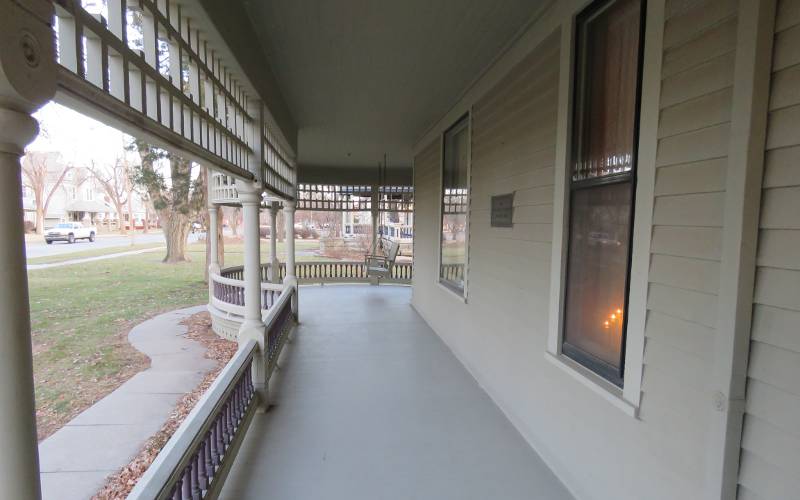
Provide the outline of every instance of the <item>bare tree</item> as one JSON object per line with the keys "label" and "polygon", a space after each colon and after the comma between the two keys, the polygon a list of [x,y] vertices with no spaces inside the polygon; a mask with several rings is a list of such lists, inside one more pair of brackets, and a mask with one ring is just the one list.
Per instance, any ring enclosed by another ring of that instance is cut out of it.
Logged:
{"label": "bare tree", "polygon": [[109,200],[114,206],[118,216],[120,234],[126,234],[126,229],[123,214],[127,204],[130,215],[130,205],[133,189],[133,185],[131,168],[128,162],[118,157],[113,166],[102,168],[98,167],[93,161],[89,170],[100,185]]}
{"label": "bare tree", "polygon": [[[160,219],[167,244],[167,254],[162,262],[175,263],[188,260],[186,256],[186,244],[192,218],[197,216],[198,212],[205,207],[206,194],[204,189],[199,189],[192,179],[192,163],[188,160],[152,146],[140,140],[136,140],[127,148],[137,151],[142,163],[134,169],[134,183],[146,190]],[[169,160],[169,183],[163,174],[156,169],[156,163],[160,160]]]}
{"label": "bare tree", "polygon": [[48,163],[48,158],[58,158],[53,153],[37,152],[30,152],[25,155],[22,162],[23,184],[32,190],[36,205],[36,234],[44,234],[44,219],[53,195],[62,184],[68,173],[74,168],[69,165],[63,165],[53,162],[54,166],[53,173],[49,172]]}
{"label": "bare tree", "polygon": [[240,224],[241,218],[241,209],[238,207],[233,207],[232,209],[230,221],[231,229],[233,237],[238,237],[238,228]]}

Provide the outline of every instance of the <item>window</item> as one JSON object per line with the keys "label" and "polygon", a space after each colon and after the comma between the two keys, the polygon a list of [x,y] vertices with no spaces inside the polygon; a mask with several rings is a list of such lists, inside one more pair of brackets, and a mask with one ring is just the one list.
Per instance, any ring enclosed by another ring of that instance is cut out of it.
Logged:
{"label": "window", "polygon": [[469,204],[469,181],[468,177],[469,163],[469,117],[465,116],[444,133],[442,176],[441,228],[439,281],[450,289],[463,296],[465,285],[465,274],[467,251],[467,212]]}
{"label": "window", "polygon": [[93,187],[85,187],[84,199],[88,201],[93,201],[94,197],[94,192]]}
{"label": "window", "polygon": [[576,26],[575,92],[569,186],[569,217],[562,353],[620,387],[623,381],[625,335],[635,181],[640,77],[644,6],[641,0],[597,1],[577,17]]}

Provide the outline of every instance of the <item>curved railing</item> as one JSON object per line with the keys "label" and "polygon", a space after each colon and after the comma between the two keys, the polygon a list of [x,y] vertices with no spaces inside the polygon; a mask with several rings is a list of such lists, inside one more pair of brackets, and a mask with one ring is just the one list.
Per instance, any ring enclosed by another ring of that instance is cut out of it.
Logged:
{"label": "curved railing", "polygon": [[[213,295],[211,299],[211,304],[221,311],[235,315],[244,316],[245,290],[241,266],[221,270],[219,275],[213,274],[208,277],[212,282]],[[261,306],[262,310],[268,310],[277,300],[283,289],[282,284],[275,284],[261,281]]]}

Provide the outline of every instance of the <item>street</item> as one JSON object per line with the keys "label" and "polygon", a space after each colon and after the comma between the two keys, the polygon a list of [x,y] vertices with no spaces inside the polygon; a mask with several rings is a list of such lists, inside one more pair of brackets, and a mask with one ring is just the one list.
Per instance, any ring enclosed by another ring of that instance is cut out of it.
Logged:
{"label": "street", "polygon": [[[26,242],[26,252],[27,258],[33,258],[60,255],[89,250],[98,249],[130,246],[131,240],[129,236],[115,235],[100,235],[94,243],[87,240],[79,240],[72,244],[64,242],[54,242],[48,246],[44,241],[30,242]],[[159,243],[165,243],[163,234],[159,231],[146,234],[136,234],[134,238],[134,244]],[[200,233],[189,233],[188,243],[192,243],[196,241]]]}

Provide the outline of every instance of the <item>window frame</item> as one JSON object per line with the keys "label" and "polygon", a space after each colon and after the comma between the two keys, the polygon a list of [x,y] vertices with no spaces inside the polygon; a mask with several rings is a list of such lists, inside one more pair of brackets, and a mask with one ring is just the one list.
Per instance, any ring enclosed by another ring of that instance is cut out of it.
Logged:
{"label": "window frame", "polygon": [[[573,180],[573,169],[581,144],[576,144],[576,138],[586,134],[583,109],[577,105],[583,101],[581,93],[586,91],[586,81],[592,77],[580,66],[585,64],[580,43],[590,44],[589,40],[580,41],[580,32],[583,23],[589,22],[621,0],[596,0],[580,11],[575,18],[573,41],[572,72],[574,83],[570,98],[572,103],[570,127],[568,131],[570,143],[567,153],[567,172],[565,200],[567,214],[565,223],[563,301],[561,324],[562,332],[559,341],[559,351],[583,367],[621,389],[625,388],[624,381],[630,300],[631,273],[633,260],[634,224],[636,213],[637,180],[643,82],[644,54],[647,14],[647,0],[640,0],[639,30],[634,111],[632,130],[633,135],[630,170],[587,179]],[[624,299],[622,332],[620,340],[620,366],[616,367],[567,342],[563,332],[569,312],[566,303],[567,291],[570,285],[571,230],[574,216],[572,208],[573,193],[579,190],[587,190],[613,184],[629,184],[631,192]],[[578,82],[579,74],[585,81]]]}
{"label": "window frame", "polygon": [[[466,302],[468,295],[468,281],[470,225],[471,191],[472,137],[472,114],[470,109],[453,121],[451,125],[440,134],[440,144],[439,173],[440,177],[439,188],[438,246],[435,282],[441,287],[457,298]],[[442,230],[444,214],[445,188],[444,184],[445,180],[444,174],[446,154],[446,137],[452,132],[462,126],[465,128],[467,136],[467,169],[466,176],[467,184],[466,188],[467,198],[465,217],[465,252],[463,278],[463,288],[459,287],[450,281],[441,277],[443,243]]]}

